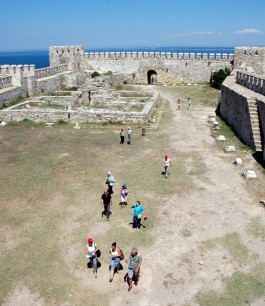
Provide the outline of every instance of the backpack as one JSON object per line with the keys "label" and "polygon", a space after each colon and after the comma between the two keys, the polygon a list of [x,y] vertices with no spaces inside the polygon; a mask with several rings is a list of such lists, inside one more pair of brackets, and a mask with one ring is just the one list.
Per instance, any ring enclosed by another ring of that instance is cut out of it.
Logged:
{"label": "backpack", "polygon": [[122,250],[120,248],[120,260],[123,260],[124,259],[124,255]]}

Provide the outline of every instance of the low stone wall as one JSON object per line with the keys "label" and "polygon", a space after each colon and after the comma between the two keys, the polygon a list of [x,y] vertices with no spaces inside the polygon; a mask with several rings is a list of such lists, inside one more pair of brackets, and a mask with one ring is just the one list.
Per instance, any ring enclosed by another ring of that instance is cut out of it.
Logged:
{"label": "low stone wall", "polygon": [[23,89],[20,85],[20,87],[17,87],[5,89],[0,90],[0,108],[4,107],[5,106],[9,106],[7,105],[11,102],[9,101],[15,101],[21,98],[25,98],[27,94],[23,93]]}
{"label": "low stone wall", "polygon": [[261,137],[263,145],[263,159],[265,162],[265,144],[264,146],[265,140],[265,101],[263,101],[259,99],[257,99],[258,110],[259,114],[260,121],[261,133]]}
{"label": "low stone wall", "polygon": [[250,120],[250,116],[248,106],[248,101],[249,97],[243,94],[241,88],[235,82],[235,76],[231,75],[223,82],[222,86],[221,95],[220,110],[221,116],[232,128],[235,132],[242,140],[242,141],[255,150],[255,145],[253,137],[252,128]]}
{"label": "low stone wall", "polygon": [[124,122],[141,123],[145,122],[149,119],[157,101],[160,95],[156,93],[145,105],[143,111],[139,112],[127,112],[119,110],[100,109],[100,110],[95,109],[85,110],[85,109],[81,111],[75,110],[68,111],[64,110],[44,109],[7,109],[0,111],[0,121],[20,121],[26,118],[34,121],[53,122],[60,120],[71,122],[97,122],[99,123],[112,121],[113,122]]}
{"label": "low stone wall", "polygon": [[74,97],[72,96],[40,96],[42,97],[37,97],[30,101],[33,102],[41,102],[45,103],[46,102],[55,104],[59,105],[66,106],[72,105],[75,101]]}

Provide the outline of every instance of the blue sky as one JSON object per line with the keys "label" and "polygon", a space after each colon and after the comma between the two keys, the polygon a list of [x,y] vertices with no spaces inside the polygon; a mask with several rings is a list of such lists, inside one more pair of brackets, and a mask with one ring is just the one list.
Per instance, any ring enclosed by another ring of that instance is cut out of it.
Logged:
{"label": "blue sky", "polygon": [[103,48],[158,47],[165,46],[265,46],[265,0],[227,0],[213,1],[203,0],[199,1],[189,0],[86,0],[0,0],[1,16],[0,37],[0,51],[47,49],[52,45],[72,45],[79,44],[84,45],[86,49]]}

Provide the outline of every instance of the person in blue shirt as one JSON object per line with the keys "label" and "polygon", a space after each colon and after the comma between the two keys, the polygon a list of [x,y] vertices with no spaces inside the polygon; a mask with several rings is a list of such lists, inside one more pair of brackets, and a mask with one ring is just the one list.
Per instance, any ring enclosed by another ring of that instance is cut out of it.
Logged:
{"label": "person in blue shirt", "polygon": [[137,202],[130,207],[134,209],[133,220],[133,228],[136,228],[134,229],[139,230],[141,225],[141,218],[144,213],[144,208],[140,203],[140,201],[135,201]]}

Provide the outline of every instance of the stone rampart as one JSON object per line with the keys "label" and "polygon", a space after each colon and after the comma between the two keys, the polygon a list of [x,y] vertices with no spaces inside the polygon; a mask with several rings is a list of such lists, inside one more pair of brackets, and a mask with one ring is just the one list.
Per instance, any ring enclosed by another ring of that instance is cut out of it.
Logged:
{"label": "stone rampart", "polygon": [[236,78],[236,82],[241,85],[247,88],[265,96],[265,76],[262,76],[255,74],[246,73],[241,71],[237,71]]}
{"label": "stone rampart", "polygon": [[242,140],[242,141],[255,150],[255,144],[253,136],[248,105],[248,99],[252,98],[248,96],[242,90],[241,86],[235,83],[235,75],[231,74],[223,83],[222,86],[221,95],[220,112],[222,117],[232,128],[235,132]]}
{"label": "stone rampart", "polygon": [[95,60],[84,60],[84,66],[86,69],[90,69],[104,73],[104,72],[111,71],[115,74],[122,74],[134,83],[143,84],[151,84],[151,75],[156,75],[156,84],[167,84],[172,85],[182,83],[200,83],[209,82],[213,71],[225,68],[226,67],[231,68],[231,65],[229,61],[222,61],[192,60],[180,60],[158,59],[127,60],[121,59],[113,60],[101,58]]}
{"label": "stone rampart", "polygon": [[60,65],[52,67],[47,67],[39,69],[36,69],[36,77],[37,79],[46,77],[54,75],[61,73],[65,71],[67,71],[68,66],[67,64],[63,64],[61,65]]}
{"label": "stone rampart", "polygon": [[162,52],[89,52],[84,54],[85,59],[93,60],[102,59],[116,60],[120,59],[127,60],[156,59],[180,60],[205,60],[218,61],[222,60],[227,61],[227,60],[232,61],[234,55],[225,53],[184,53]]}

